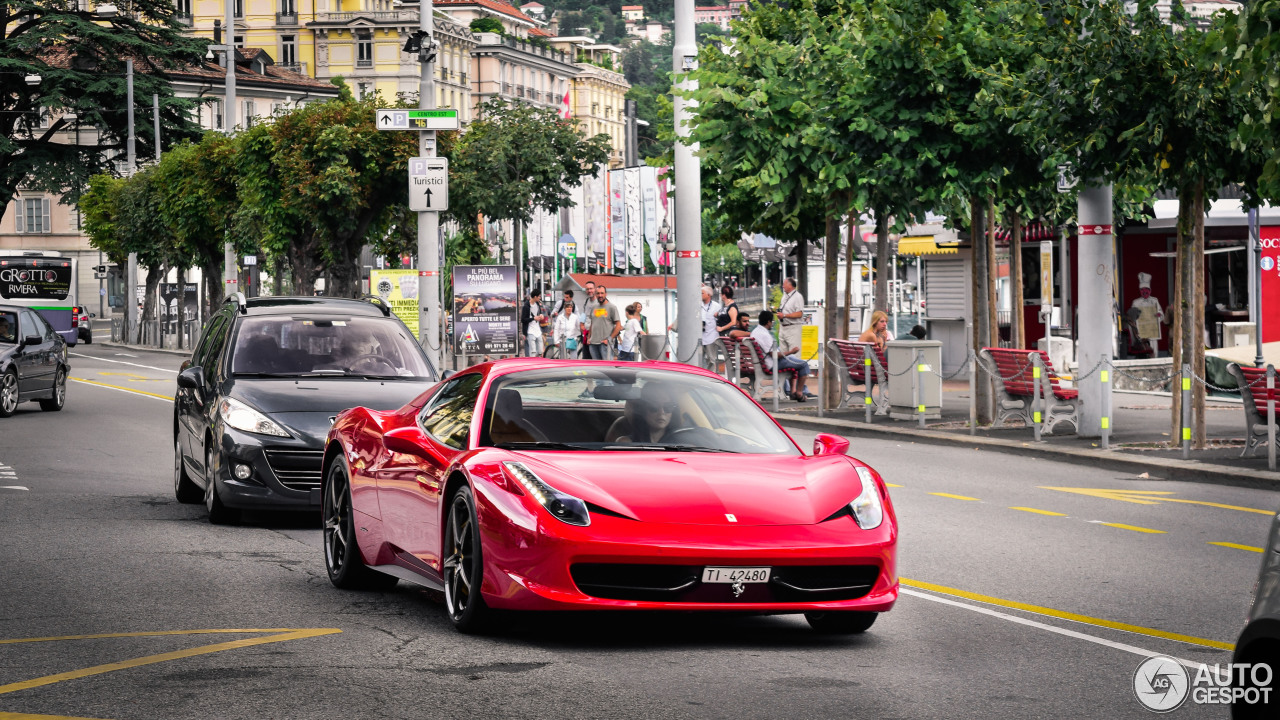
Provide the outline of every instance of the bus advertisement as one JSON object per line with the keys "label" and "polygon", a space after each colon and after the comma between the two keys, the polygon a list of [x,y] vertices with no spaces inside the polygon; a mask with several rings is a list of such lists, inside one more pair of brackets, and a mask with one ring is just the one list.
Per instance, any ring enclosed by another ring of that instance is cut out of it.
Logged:
{"label": "bus advertisement", "polygon": [[0,252],[0,303],[31,308],[40,313],[70,346],[76,345],[78,337],[78,319],[73,311],[77,304],[77,259],[62,257],[56,252]]}

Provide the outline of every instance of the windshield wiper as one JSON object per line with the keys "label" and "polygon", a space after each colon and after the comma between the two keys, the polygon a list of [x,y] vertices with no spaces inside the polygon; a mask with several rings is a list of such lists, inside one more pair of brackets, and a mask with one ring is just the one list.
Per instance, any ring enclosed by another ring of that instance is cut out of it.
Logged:
{"label": "windshield wiper", "polygon": [[562,442],[542,441],[517,441],[499,443],[493,446],[498,448],[519,450],[524,449],[567,450],[584,450],[591,449],[584,446]]}
{"label": "windshield wiper", "polygon": [[617,444],[603,446],[601,450],[614,450],[625,451],[632,450],[655,451],[696,452],[733,453],[738,451],[701,446],[673,444]]}

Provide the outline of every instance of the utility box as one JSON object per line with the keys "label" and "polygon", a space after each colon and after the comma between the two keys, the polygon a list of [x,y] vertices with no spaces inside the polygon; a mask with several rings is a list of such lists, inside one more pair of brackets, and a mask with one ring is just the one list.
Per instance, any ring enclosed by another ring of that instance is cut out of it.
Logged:
{"label": "utility box", "polygon": [[[927,419],[940,419],[942,409],[942,387],[941,370],[943,342],[936,340],[895,340],[887,342],[886,357],[890,379],[888,385],[891,418],[913,420],[923,417]],[[913,390],[917,385],[919,389],[918,397]],[[916,365],[923,365],[923,370]],[[920,406],[925,407],[921,413]]]}
{"label": "utility box", "polygon": [[[1037,348],[1042,352],[1046,352],[1056,374],[1061,374],[1067,373],[1069,367],[1075,363],[1074,350],[1074,343],[1069,337],[1051,336],[1037,340]],[[1065,387],[1073,387],[1072,381],[1063,379],[1059,382]]]}

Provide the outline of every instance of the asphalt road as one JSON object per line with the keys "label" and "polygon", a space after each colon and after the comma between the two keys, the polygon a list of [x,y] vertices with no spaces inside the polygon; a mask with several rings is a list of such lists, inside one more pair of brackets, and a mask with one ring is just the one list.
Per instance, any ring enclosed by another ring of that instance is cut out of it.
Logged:
{"label": "asphalt road", "polygon": [[[1271,513],[1280,507],[1277,492],[1133,478],[1029,458],[855,438],[851,452],[875,466],[889,482],[900,523],[901,601],[863,637],[816,637],[800,617],[570,614],[517,616],[499,634],[470,638],[451,630],[436,594],[403,583],[388,593],[339,592],[325,578],[315,516],[256,515],[241,527],[211,527],[200,506],[179,505],[172,498],[171,397],[180,358],[94,346],[76,348],[67,405],[62,413],[44,413],[32,402],[0,425],[0,720],[38,716],[92,718],[464,718],[491,717],[834,718],[1148,718],[1130,690],[1135,669],[1145,656],[1162,653],[1197,662],[1226,661],[1248,605]],[[1186,703],[1172,717],[1226,718],[1226,709]],[[1080,494],[1079,489],[1140,491],[1145,494]],[[813,434],[797,431],[794,436],[807,447]]]}

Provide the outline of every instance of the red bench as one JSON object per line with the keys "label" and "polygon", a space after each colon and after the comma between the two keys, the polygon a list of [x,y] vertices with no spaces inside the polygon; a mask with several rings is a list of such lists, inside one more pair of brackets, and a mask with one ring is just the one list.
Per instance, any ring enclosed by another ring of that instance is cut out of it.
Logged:
{"label": "red bench", "polygon": [[[1266,386],[1266,369],[1230,363],[1227,368],[1235,377],[1240,390],[1245,413],[1247,434],[1246,446],[1241,456],[1243,457],[1259,447],[1264,447],[1268,440],[1268,413],[1267,409],[1268,399],[1274,400],[1275,404],[1278,424],[1280,424],[1280,376],[1274,383],[1277,387],[1269,391]],[[1280,443],[1280,432],[1277,432],[1277,443]]]}
{"label": "red bench", "polygon": [[1061,422],[1070,422],[1078,432],[1079,399],[1077,390],[1062,387],[1047,354],[1041,351],[988,347],[981,350],[980,355],[986,362],[988,372],[994,366],[996,373],[994,378],[998,394],[998,414],[994,427],[1001,427],[1006,419],[1020,416],[1028,426],[1034,424],[1035,372],[1034,355],[1040,358],[1039,366],[1042,370],[1040,381],[1043,413],[1045,422],[1044,433],[1051,434],[1055,425]]}
{"label": "red bench", "polygon": [[[828,355],[837,367],[838,377],[849,379],[841,384],[842,398],[837,408],[848,406],[851,399],[860,394],[864,396],[864,405],[874,405],[878,415],[887,414],[889,406],[888,395],[888,382],[889,378],[884,351],[873,343],[852,341],[833,338],[827,342]],[[873,388],[879,386],[879,398],[873,398]],[[861,390],[849,390],[849,383],[856,386],[863,386]]]}
{"label": "red bench", "polygon": [[[758,401],[762,401],[764,394],[764,380],[770,379],[775,387],[775,392],[782,391],[773,372],[762,360],[765,354],[755,339],[750,337],[730,338],[723,338],[727,348],[733,346],[733,353],[738,359],[740,377],[745,378],[751,387],[753,396]],[[792,387],[796,387],[797,370],[790,368],[782,368],[781,373],[790,375]]]}

